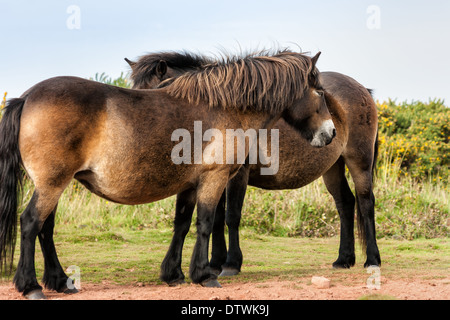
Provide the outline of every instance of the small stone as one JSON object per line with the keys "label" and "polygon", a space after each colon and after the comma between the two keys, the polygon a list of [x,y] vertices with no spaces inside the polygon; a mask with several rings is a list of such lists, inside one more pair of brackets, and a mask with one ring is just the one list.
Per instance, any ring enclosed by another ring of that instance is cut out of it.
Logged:
{"label": "small stone", "polygon": [[329,288],[331,284],[331,280],[328,279],[324,277],[318,276],[313,276],[311,280],[311,283],[318,288],[321,289]]}

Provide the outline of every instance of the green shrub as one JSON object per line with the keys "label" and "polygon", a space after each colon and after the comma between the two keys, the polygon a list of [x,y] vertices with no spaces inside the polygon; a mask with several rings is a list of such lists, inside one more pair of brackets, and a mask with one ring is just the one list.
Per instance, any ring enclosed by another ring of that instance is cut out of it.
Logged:
{"label": "green shrub", "polygon": [[117,78],[113,79],[109,76],[107,76],[104,72],[100,74],[96,73],[93,79],[91,76],[90,80],[92,80],[100,82],[107,84],[125,88],[130,88],[131,86],[130,81],[121,71],[121,75]]}
{"label": "green shrub", "polygon": [[[445,106],[441,100],[433,100],[426,103],[418,102],[397,104],[392,101],[386,103],[378,104],[380,152],[381,158],[389,161],[380,163],[381,166],[401,162],[399,174],[404,175],[410,175],[420,180],[432,176],[434,180],[448,180],[450,161],[449,157],[450,151],[450,109]],[[390,160],[382,156],[386,154],[391,154]]]}

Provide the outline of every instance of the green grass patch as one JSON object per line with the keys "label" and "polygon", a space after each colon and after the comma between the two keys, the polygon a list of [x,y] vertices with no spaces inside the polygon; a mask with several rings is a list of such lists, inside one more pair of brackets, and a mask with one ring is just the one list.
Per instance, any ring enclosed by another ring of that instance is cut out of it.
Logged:
{"label": "green grass patch", "polygon": [[[137,283],[152,284],[163,284],[159,279],[160,265],[169,246],[173,231],[167,228],[134,230],[122,228],[107,231],[101,231],[90,228],[80,228],[65,225],[56,227],[55,242],[60,261],[64,268],[74,265],[79,267],[81,272],[81,280],[91,283],[133,284]],[[221,283],[263,282],[269,280],[287,280],[310,279],[314,274],[331,278],[335,282],[347,285],[364,284],[369,275],[363,267],[365,257],[358,246],[356,250],[357,256],[356,266],[348,270],[337,270],[330,267],[338,256],[339,239],[336,237],[320,239],[316,238],[291,238],[257,234],[252,229],[244,228],[241,233],[241,245],[244,256],[242,271],[239,277],[220,279]],[[448,277],[448,269],[450,265],[450,242],[446,239],[417,239],[412,241],[404,240],[383,239],[378,242],[382,260],[381,273],[384,278],[409,279],[444,279]],[[182,268],[189,282],[188,271],[194,243],[196,238],[192,232],[187,235],[183,253]],[[38,243],[36,253],[36,269],[39,280],[43,277],[43,260]],[[18,262],[18,251],[14,263]]]}

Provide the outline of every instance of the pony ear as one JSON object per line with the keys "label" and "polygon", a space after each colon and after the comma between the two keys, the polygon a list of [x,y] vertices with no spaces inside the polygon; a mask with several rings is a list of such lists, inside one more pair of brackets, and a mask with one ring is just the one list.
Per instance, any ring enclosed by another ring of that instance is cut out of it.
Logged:
{"label": "pony ear", "polygon": [[132,69],[136,63],[137,62],[134,62],[126,58],[123,59],[129,64]]}
{"label": "pony ear", "polygon": [[167,64],[165,60],[160,60],[157,65],[156,68],[156,73],[159,78],[161,78],[166,74],[167,70]]}
{"label": "pony ear", "polygon": [[311,58],[312,62],[312,64],[313,68],[314,68],[320,55],[321,55],[321,54],[320,50],[315,56]]}

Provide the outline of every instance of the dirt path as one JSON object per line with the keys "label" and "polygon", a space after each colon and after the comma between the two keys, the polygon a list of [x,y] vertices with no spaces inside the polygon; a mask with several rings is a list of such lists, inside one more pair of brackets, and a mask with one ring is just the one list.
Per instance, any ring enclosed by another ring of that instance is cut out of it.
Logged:
{"label": "dirt path", "polygon": [[[404,279],[390,280],[382,278],[380,289],[368,289],[365,283],[361,282],[357,284],[349,285],[349,281],[343,281],[339,278],[336,282],[331,279],[331,288],[320,289],[311,284],[311,278],[305,278],[292,281],[279,281],[273,280],[255,283],[238,283],[226,284],[221,288],[204,288],[197,285],[187,284],[175,287],[170,287],[163,285],[144,285],[139,283],[132,285],[119,285],[107,283],[97,284],[83,283],[79,294],[66,295],[48,291],[44,292],[49,299],[78,300],[198,300],[330,300],[352,300],[367,296],[384,297],[406,300],[450,300],[450,278],[426,280],[410,281]],[[12,284],[2,283],[0,287],[0,300],[12,300],[23,299],[22,295],[16,292]]]}

